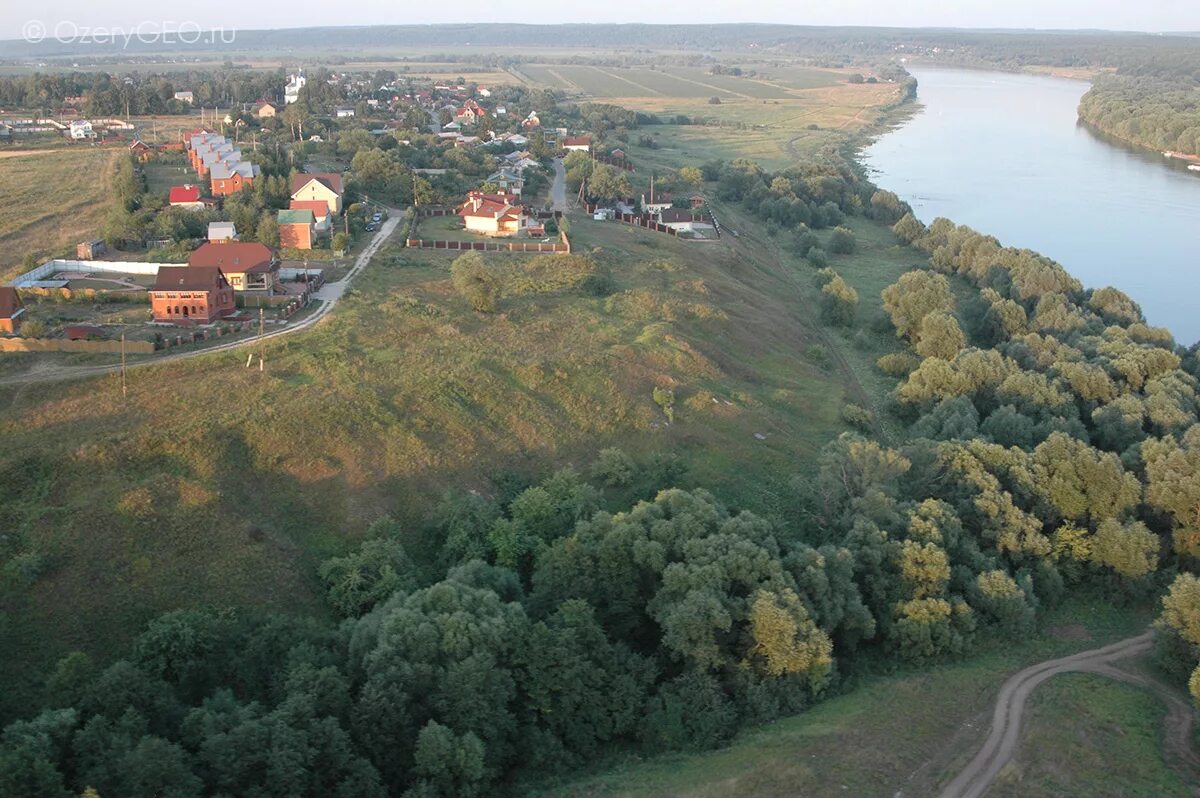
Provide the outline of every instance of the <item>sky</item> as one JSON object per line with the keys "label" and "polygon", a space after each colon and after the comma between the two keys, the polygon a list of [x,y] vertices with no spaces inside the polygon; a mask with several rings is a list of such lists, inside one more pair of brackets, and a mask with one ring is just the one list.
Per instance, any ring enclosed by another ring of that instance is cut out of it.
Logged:
{"label": "sky", "polygon": [[[44,0],[35,4],[17,0],[0,0],[0,39],[21,39],[25,30],[63,31],[99,27],[135,30],[140,26],[196,25],[201,28],[250,29],[336,25],[417,24],[448,22],[629,22],[675,23],[758,22],[817,25],[853,25],[919,27],[982,27],[1164,31],[1200,31],[1200,0],[902,0],[748,0],[736,3],[713,0],[657,0],[640,3],[433,3],[426,0],[355,0],[349,3],[311,0],[206,0],[196,3],[163,3],[159,0]],[[521,9],[537,9],[536,13],[513,13]]]}

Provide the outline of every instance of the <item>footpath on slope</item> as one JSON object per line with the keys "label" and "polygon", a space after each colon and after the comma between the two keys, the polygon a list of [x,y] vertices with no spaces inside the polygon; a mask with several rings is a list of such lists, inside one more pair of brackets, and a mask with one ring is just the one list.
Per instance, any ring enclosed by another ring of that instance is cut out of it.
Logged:
{"label": "footpath on slope", "polygon": [[[319,304],[315,310],[300,320],[259,335],[202,348],[127,363],[126,370],[164,364],[252,346],[267,340],[293,334],[309,328],[326,316],[345,293],[354,277],[365,267],[394,231],[403,217],[403,212],[395,211],[358,256],[353,265],[341,280],[325,284],[313,295]],[[0,378],[0,385],[20,385],[97,376],[120,371],[121,365],[118,363],[92,366],[53,366]]]}
{"label": "footpath on slope", "polygon": [[1180,765],[1195,773],[1200,762],[1191,744],[1194,715],[1191,706],[1163,686],[1138,675],[1118,669],[1112,663],[1146,653],[1152,648],[1152,634],[1147,633],[1102,647],[1035,664],[1016,673],[1002,685],[994,708],[990,732],[983,746],[967,765],[939,794],[940,798],[981,798],[1016,752],[1019,742],[1023,715],[1028,698],[1036,687],[1056,675],[1071,672],[1095,673],[1150,689],[1163,699],[1168,709],[1166,720],[1166,748]]}

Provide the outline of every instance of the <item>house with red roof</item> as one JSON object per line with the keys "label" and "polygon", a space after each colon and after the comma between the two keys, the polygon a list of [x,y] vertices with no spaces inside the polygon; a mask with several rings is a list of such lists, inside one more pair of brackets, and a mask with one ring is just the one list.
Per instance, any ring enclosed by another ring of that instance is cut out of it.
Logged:
{"label": "house with red roof", "polygon": [[233,290],[241,292],[263,292],[272,296],[276,287],[279,264],[272,250],[262,243],[233,241],[205,242],[190,254],[188,267],[218,268]]}
{"label": "house with red roof", "polygon": [[318,235],[326,235],[331,233],[332,225],[331,213],[327,202],[318,200],[290,200],[289,209],[294,210],[308,210],[313,212],[315,221],[314,226],[314,232]]}
{"label": "house with red roof", "polygon": [[302,201],[322,201],[326,203],[331,213],[337,215],[342,211],[344,188],[341,174],[335,173],[301,173],[293,176],[291,183],[291,199]]}
{"label": "house with red roof", "polygon": [[163,266],[159,268],[154,285],[149,290],[154,321],[181,325],[198,324],[208,324],[234,312],[235,304],[233,289],[220,268],[216,266],[189,266]]}
{"label": "house with red roof", "polygon": [[0,286],[0,333],[19,334],[21,325],[25,315],[25,310],[22,302],[15,288],[11,286]]}
{"label": "house with red roof", "polygon": [[462,106],[456,109],[454,113],[454,121],[462,125],[473,125],[477,123],[488,116],[488,112],[479,103],[472,99],[467,99]]}
{"label": "house with red roof", "polygon": [[527,218],[515,195],[509,194],[489,194],[478,191],[473,191],[468,194],[468,200],[459,207],[458,214],[464,221],[464,226],[467,231],[490,236],[516,236],[527,226]]}
{"label": "house with red roof", "polygon": [[591,152],[591,136],[581,135],[583,136],[567,136],[562,139],[561,145],[562,149],[569,151]]}
{"label": "house with red roof", "polygon": [[190,184],[171,187],[169,191],[169,202],[170,206],[197,210],[205,208],[207,203],[201,198],[201,191],[198,186]]}

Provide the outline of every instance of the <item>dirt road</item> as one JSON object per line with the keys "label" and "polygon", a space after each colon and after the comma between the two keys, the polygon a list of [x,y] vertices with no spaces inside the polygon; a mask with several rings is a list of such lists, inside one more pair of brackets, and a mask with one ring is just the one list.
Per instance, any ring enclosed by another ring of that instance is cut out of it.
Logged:
{"label": "dirt road", "polygon": [[1068,672],[1092,672],[1110,676],[1120,672],[1122,681],[1137,681],[1138,677],[1113,669],[1112,662],[1146,653],[1152,646],[1152,634],[1146,633],[1104,647],[1033,665],[1010,677],[1002,686],[995,706],[990,733],[982,748],[958,776],[943,789],[939,798],[980,798],[1013,756],[1018,746],[1023,714],[1028,697],[1038,685],[1056,675]]}
{"label": "dirt road", "polygon": [[[253,346],[263,341],[297,333],[314,325],[330,312],[346,291],[354,277],[365,267],[394,231],[403,217],[402,211],[394,211],[359,255],[354,264],[340,281],[325,284],[315,293],[315,300],[320,303],[314,311],[299,321],[272,330],[261,335],[220,344],[200,349],[182,352],[129,363],[129,369],[158,365]],[[94,366],[63,366],[44,368],[0,378],[0,385],[19,385],[91,377],[119,371],[120,363]]]}

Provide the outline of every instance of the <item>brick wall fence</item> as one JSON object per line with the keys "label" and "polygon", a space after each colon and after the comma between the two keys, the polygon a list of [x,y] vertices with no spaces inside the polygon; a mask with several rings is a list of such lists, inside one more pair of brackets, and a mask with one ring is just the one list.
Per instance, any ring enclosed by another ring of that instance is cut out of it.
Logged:
{"label": "brick wall fence", "polygon": [[407,239],[406,244],[408,248],[494,252],[570,253],[571,249],[569,241],[564,235],[561,241],[553,243],[539,242],[474,241]]}
{"label": "brick wall fence", "polygon": [[[678,236],[678,232],[672,228],[657,222],[651,216],[614,212],[613,219],[621,222],[638,226],[652,231]],[[599,206],[594,204],[585,204],[584,208],[588,214],[593,214]]]}

